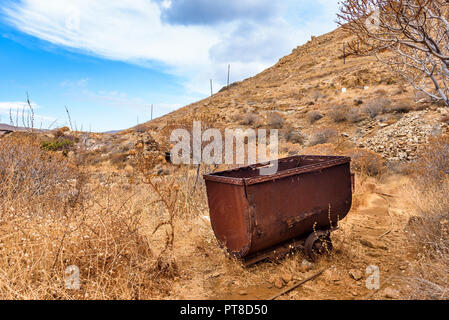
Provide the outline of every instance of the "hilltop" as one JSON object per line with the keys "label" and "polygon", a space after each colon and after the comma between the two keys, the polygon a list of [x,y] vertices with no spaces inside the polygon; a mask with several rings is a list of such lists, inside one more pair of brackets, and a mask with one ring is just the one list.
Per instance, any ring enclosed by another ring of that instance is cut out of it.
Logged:
{"label": "hilltop", "polygon": [[333,142],[341,138],[356,147],[367,148],[380,154],[386,159],[391,161],[415,159],[417,146],[426,141],[429,135],[447,130],[447,125],[439,121],[448,113],[446,109],[434,104],[422,95],[414,90],[373,57],[343,56],[343,45],[353,38],[340,29],[318,37],[314,37],[307,43],[294,49],[291,54],[280,59],[278,63],[253,77],[223,88],[213,96],[184,107],[158,119],[121,132],[116,135],[123,141],[144,140],[150,136],[167,147],[171,129],[181,126],[189,127],[194,120],[201,120],[209,126],[220,129],[227,128],[280,128],[281,142],[286,153],[296,154],[307,147],[322,143]]}

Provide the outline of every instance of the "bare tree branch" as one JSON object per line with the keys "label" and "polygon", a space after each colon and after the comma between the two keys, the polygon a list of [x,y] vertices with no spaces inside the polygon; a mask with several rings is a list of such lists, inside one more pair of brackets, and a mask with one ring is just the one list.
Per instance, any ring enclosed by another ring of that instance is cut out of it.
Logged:
{"label": "bare tree branch", "polygon": [[415,88],[436,101],[442,101],[449,107],[449,1],[445,0],[345,0],[340,3],[341,7],[338,16],[338,23],[356,38],[349,46],[350,53],[358,55],[374,55],[383,63],[391,67]]}

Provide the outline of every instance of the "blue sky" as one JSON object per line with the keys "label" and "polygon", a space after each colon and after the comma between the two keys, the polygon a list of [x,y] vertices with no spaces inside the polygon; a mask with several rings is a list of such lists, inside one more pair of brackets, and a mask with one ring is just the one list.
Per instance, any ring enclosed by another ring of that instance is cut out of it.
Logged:
{"label": "blue sky", "polygon": [[67,121],[64,105],[68,107],[73,121],[80,130],[104,131],[127,128],[148,120],[150,116],[150,105],[154,103],[154,115],[157,117],[205,97],[210,93],[209,79],[214,79],[214,92],[225,86],[227,65],[231,63],[231,81],[238,81],[254,75],[275,63],[294,48],[308,40],[311,35],[319,35],[334,29],[338,1],[328,0],[281,1],[255,0],[70,0],[61,1],[45,0],[0,1],[0,122],[9,123],[9,109],[22,111],[28,91],[37,115],[36,126],[46,128],[56,120],[55,126],[65,125]]}

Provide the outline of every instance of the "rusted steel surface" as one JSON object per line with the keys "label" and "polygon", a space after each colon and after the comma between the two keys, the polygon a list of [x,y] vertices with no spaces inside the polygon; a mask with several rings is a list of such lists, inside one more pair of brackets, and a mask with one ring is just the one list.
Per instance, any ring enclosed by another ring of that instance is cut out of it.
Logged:
{"label": "rusted steel surface", "polygon": [[314,156],[297,156],[279,160],[279,169],[277,173],[269,176],[259,176],[259,170],[261,164],[203,176],[206,183],[212,228],[217,238],[231,253],[240,258],[245,258],[295,239],[303,237],[311,233],[315,230],[326,230],[336,226],[337,222],[345,217],[351,208],[352,200],[352,181],[350,169],[350,158],[346,157]]}

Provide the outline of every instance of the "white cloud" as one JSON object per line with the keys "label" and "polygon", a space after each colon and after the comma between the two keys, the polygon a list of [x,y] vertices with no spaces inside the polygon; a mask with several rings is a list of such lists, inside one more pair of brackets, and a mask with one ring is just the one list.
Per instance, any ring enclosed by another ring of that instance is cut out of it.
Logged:
{"label": "white cloud", "polygon": [[139,109],[140,108],[144,108],[147,104],[143,99],[137,98],[130,98],[126,93],[114,91],[107,92],[103,91],[96,92],[92,92],[86,89],[82,91],[83,98],[85,98],[92,101],[103,102],[109,105],[122,106],[126,107]]}
{"label": "white cloud", "polygon": [[62,82],[60,84],[61,87],[76,88],[83,88],[87,86],[89,79],[87,78],[82,78],[84,79],[74,80],[76,81],[69,80],[65,80]]}
{"label": "white cloud", "polygon": [[[26,126],[30,121],[30,117],[31,113],[28,104],[25,102],[0,102],[0,123],[5,123],[10,124],[11,120],[14,124],[18,124],[18,126],[23,126],[24,121]],[[56,118],[37,114],[37,113],[40,108],[40,106],[33,102],[30,102],[34,112],[34,127],[39,128],[42,123],[43,128],[51,123],[56,120]]]}
{"label": "white cloud", "polygon": [[[29,110],[29,107],[27,103],[25,102],[0,102],[0,112],[5,113],[3,112],[8,112],[9,114],[9,110],[13,110],[14,112],[17,110],[21,110],[25,109],[25,111]],[[39,107],[37,104],[33,103],[31,103],[32,108],[34,109],[38,109]]]}
{"label": "white cloud", "polygon": [[[213,78],[217,91],[225,83],[228,62],[232,65],[231,76],[233,81],[241,80],[257,73],[271,65],[300,43],[309,39],[310,35],[330,31],[334,25],[330,17],[336,9],[336,1],[314,0],[297,1],[288,0],[279,5],[265,6],[267,11],[263,13],[264,7],[254,0],[245,0],[233,1],[249,15],[247,20],[244,14],[237,19],[229,17],[224,20],[220,18],[220,23],[186,25],[170,24],[163,19],[163,12],[175,7],[181,0],[67,0],[63,1],[45,0],[23,0],[19,2],[8,2],[2,7],[8,22],[21,31],[52,43],[109,59],[118,60],[158,68],[186,79],[185,85],[189,92],[205,94],[209,92],[209,79]],[[315,21],[292,21],[285,20],[292,8],[297,8],[311,6],[319,11]],[[257,21],[251,13],[251,6],[258,10],[261,21]]]}
{"label": "white cloud", "polygon": [[[161,13],[157,4],[147,0],[129,0],[123,1],[99,0],[95,1],[85,0],[72,1],[36,0],[25,0],[16,4],[12,4],[4,9],[10,22],[17,28],[22,31],[47,41],[68,47],[80,49],[107,58],[135,62],[150,60],[160,61],[172,66],[195,65],[201,65],[203,60],[208,60],[207,52],[210,45],[217,41],[216,34],[204,27],[190,27],[163,25],[160,18]],[[79,20],[79,26],[71,29],[72,24],[72,20]],[[79,17],[72,17],[75,11]]]}
{"label": "white cloud", "polygon": [[161,3],[161,7],[164,9],[170,9],[172,5],[172,2],[169,0],[163,0]]}

